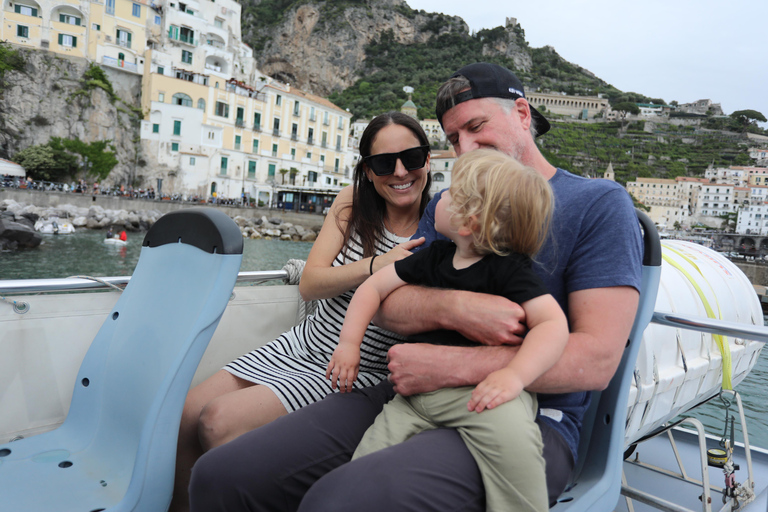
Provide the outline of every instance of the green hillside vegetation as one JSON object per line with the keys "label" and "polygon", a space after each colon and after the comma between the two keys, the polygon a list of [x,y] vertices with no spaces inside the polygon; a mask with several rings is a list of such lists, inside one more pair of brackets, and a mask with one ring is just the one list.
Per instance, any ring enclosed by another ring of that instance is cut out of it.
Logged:
{"label": "green hillside vegetation", "polygon": [[708,166],[723,167],[734,165],[749,165],[748,148],[740,143],[744,140],[739,134],[713,131],[656,123],[653,133],[644,131],[645,122],[634,121],[627,126],[626,132],[621,132],[621,122],[597,123],[553,122],[553,129],[538,140],[543,153],[552,164],[586,176],[601,177],[610,162],[613,166],[616,180],[622,184],[640,177],[656,177],[673,179],[678,176],[702,176]]}

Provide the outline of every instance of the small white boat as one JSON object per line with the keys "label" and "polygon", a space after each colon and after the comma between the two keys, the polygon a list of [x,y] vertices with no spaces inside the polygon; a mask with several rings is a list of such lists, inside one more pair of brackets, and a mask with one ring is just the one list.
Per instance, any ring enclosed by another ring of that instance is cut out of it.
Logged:
{"label": "small white boat", "polygon": [[62,234],[71,234],[75,232],[75,228],[69,221],[56,218],[51,218],[47,220],[38,220],[35,224],[34,229],[42,234],[51,234],[55,235]]}
{"label": "small white boat", "polygon": [[104,239],[104,243],[108,245],[123,246],[127,245],[127,240],[121,240],[121,239],[117,237],[113,237],[111,238],[106,238]]}

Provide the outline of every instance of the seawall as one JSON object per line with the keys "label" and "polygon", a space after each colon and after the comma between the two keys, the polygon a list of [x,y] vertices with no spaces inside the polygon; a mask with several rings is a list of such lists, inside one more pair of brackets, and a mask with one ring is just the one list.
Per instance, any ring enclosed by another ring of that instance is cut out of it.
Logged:
{"label": "seawall", "polygon": [[325,218],[323,214],[313,213],[307,213],[255,207],[251,208],[225,205],[202,204],[186,202],[126,198],[122,197],[61,192],[18,189],[0,189],[0,201],[7,199],[40,207],[50,207],[66,204],[87,208],[97,205],[105,209],[132,211],[155,210],[161,213],[166,213],[185,208],[204,206],[217,209],[233,218],[239,215],[246,218],[259,218],[263,216],[270,218],[278,218],[285,222],[303,226],[312,229],[321,226]]}

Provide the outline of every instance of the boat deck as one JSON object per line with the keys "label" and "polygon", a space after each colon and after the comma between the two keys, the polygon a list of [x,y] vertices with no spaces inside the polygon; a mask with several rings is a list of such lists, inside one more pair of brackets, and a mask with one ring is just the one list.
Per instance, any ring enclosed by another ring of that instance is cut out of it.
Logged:
{"label": "boat deck", "polygon": [[[700,460],[698,438],[696,431],[685,429],[672,429],[671,432],[681,460],[686,461],[682,470],[678,464],[667,432],[637,445],[635,452],[624,462],[625,485],[642,492],[651,494],[681,508],[670,506],[666,508],[654,507],[635,499],[630,500],[622,495],[617,506],[616,511],[639,512],[660,510],[706,510],[699,498],[702,494],[702,475],[700,463],[690,462]],[[763,512],[768,511],[768,451],[760,448],[752,447],[751,454],[755,500],[741,510]],[[724,508],[722,491],[724,486],[724,474],[722,468],[708,467],[707,472],[711,490],[711,510],[718,511]],[[743,446],[738,442],[734,450],[733,461],[740,467],[735,473],[737,483],[745,484],[748,477],[748,466]],[[706,449],[719,448],[718,439],[707,436],[706,441]]]}

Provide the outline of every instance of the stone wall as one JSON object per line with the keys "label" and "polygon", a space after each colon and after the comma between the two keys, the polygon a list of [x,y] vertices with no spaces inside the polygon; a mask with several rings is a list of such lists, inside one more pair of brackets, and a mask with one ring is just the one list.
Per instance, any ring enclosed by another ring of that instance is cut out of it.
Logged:
{"label": "stone wall", "polygon": [[[68,204],[78,207],[88,208],[92,206],[100,206],[106,210],[114,210],[137,211],[152,210],[163,213],[201,205],[193,203],[186,203],[168,201],[124,198],[120,197],[71,193],[12,189],[0,189],[0,200],[11,199],[20,203],[30,204],[40,207],[47,207]],[[264,208],[245,208],[233,206],[215,205],[205,205],[205,207],[216,208],[233,218],[239,215],[246,218],[260,218],[264,216],[271,218],[278,218],[285,222],[303,226],[309,229],[313,229],[321,226],[325,218],[323,214],[295,212]]]}
{"label": "stone wall", "polygon": [[768,286],[768,265],[757,264],[753,263],[735,262],[734,263],[746,276],[753,285]]}

